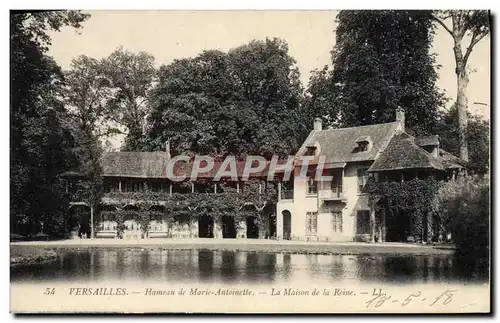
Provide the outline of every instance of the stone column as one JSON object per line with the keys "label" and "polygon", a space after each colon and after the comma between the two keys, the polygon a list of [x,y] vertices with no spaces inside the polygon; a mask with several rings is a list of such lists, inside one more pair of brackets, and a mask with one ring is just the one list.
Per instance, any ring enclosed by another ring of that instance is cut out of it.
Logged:
{"label": "stone column", "polygon": [[276,211],[276,235],[278,240],[281,240],[283,237],[283,215],[280,209],[277,206]]}
{"label": "stone column", "polygon": [[216,219],[214,219],[214,229],[213,235],[215,239],[219,239],[222,238],[222,224]]}
{"label": "stone column", "polygon": [[385,242],[386,240],[386,219],[385,210],[383,207],[380,212],[381,220],[381,242]]}
{"label": "stone column", "polygon": [[375,242],[376,221],[375,214],[375,209],[372,207],[370,211],[370,223],[371,227],[370,238],[371,242]]}
{"label": "stone column", "polygon": [[239,221],[241,222],[237,224],[237,239],[245,239],[246,237],[247,229],[246,220],[242,220],[243,221]]}

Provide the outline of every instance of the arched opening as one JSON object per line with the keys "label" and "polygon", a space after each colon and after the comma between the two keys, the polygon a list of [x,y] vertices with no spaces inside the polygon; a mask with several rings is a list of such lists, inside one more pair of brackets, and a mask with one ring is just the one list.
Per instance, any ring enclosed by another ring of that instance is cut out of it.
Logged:
{"label": "arched opening", "polygon": [[125,210],[124,219],[124,233],[136,234],[141,230],[140,225],[138,217],[138,212],[139,210],[137,206],[129,205],[128,205],[123,208],[124,212]]}
{"label": "arched opening", "polygon": [[256,216],[247,216],[246,221],[246,226],[247,230],[246,235],[248,239],[258,239],[259,237],[259,229]]}
{"label": "arched opening", "polygon": [[223,216],[222,221],[222,230],[223,238],[232,238],[230,239],[236,238],[236,230],[234,218],[233,216]]}
{"label": "arched opening", "polygon": [[198,234],[199,238],[213,238],[214,236],[214,222],[213,218],[207,215],[203,215],[199,217],[198,222],[199,220],[198,227]]}
{"label": "arched opening", "polygon": [[117,209],[115,206],[109,205],[101,205],[100,208],[100,222],[98,225],[98,232],[101,231],[113,231],[117,229],[117,224],[115,216]]}
{"label": "arched opening", "polygon": [[69,210],[69,215],[67,225],[68,223],[68,228],[71,238],[90,238],[91,231],[90,222],[90,208],[85,205],[73,205]]}
{"label": "arched opening", "polygon": [[149,208],[149,214],[148,237],[168,237],[168,223],[166,217],[165,211],[165,207],[160,205],[154,205]]}
{"label": "arched opening", "polygon": [[291,215],[290,211],[286,210],[284,210],[283,212],[282,210],[283,222],[283,239],[286,240],[290,240],[291,238]]}

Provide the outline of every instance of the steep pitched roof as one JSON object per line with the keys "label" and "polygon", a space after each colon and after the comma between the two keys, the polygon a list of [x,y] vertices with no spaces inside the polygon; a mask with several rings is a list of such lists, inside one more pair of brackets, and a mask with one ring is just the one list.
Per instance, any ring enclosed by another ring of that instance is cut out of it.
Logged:
{"label": "steep pitched roof", "polygon": [[420,146],[434,146],[439,145],[439,139],[438,135],[433,135],[429,136],[419,137],[415,138],[415,143]]}
{"label": "steep pitched roof", "polygon": [[463,168],[467,166],[467,162],[452,154],[440,148],[439,152],[439,156],[443,164],[444,168],[448,169],[453,168]]}
{"label": "steep pitched roof", "polygon": [[[103,176],[112,177],[158,178],[167,178],[167,166],[170,160],[166,152],[105,152],[101,159],[101,163],[103,170]],[[189,161],[181,160],[177,161],[173,166],[172,172],[174,176],[186,176],[186,179],[190,179],[194,163],[193,157]],[[209,171],[197,174],[197,178],[213,178],[222,167],[222,162],[214,162],[214,166]],[[249,177],[253,178],[267,176],[271,162],[267,161],[264,169],[259,172],[251,172]],[[246,161],[235,161],[236,173],[239,178],[243,177]],[[281,166],[285,164],[287,160],[278,160],[277,165]],[[282,169],[278,169],[274,173],[281,173]],[[223,170],[230,170],[227,165]],[[205,168],[206,164],[203,163],[200,165]],[[255,163],[251,166],[256,167]]]}
{"label": "steep pitched roof", "polygon": [[[310,145],[311,143],[318,142],[321,148],[320,154],[326,156],[327,163],[351,162],[356,161],[374,160],[379,151],[383,150],[399,126],[399,122],[388,123],[336,129],[329,129],[318,131],[312,131],[297,153],[298,156],[303,155],[306,150],[306,146]],[[369,136],[373,144],[370,150],[366,151],[357,151],[358,144],[355,142],[360,138]]]}
{"label": "steep pitched roof", "polygon": [[391,140],[384,151],[381,153],[369,169],[368,172],[409,169],[431,169],[444,170],[444,166],[440,159],[435,157],[419,146],[415,142],[415,138],[406,133],[402,132],[395,135]]}
{"label": "steep pitched roof", "polygon": [[160,178],[165,176],[165,171],[168,161],[167,152],[106,152],[102,154],[101,165],[103,169],[103,176],[137,177],[138,178]]}

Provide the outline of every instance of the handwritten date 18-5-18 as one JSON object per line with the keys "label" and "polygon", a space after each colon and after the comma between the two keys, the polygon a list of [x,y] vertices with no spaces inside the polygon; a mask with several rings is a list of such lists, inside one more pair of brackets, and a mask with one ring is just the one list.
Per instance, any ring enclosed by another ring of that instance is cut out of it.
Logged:
{"label": "handwritten date 18-5-18", "polygon": [[391,296],[384,293],[377,293],[375,297],[372,298],[365,303],[366,308],[377,308],[383,306],[384,304],[391,303],[395,304],[400,303],[403,307],[408,305],[413,302],[418,302],[423,305],[427,304],[428,306],[432,307],[439,303],[445,305],[449,304],[453,299],[454,294],[459,291],[455,290],[447,290],[440,294],[436,297],[427,297],[423,295],[421,291],[409,294],[406,298],[396,299]]}

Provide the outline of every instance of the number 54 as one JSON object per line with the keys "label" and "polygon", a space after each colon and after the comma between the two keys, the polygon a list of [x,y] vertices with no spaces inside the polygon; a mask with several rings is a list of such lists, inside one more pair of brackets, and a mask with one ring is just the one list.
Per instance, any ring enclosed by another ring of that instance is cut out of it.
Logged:
{"label": "number 54", "polygon": [[55,295],[55,288],[46,288],[43,294],[46,295]]}

